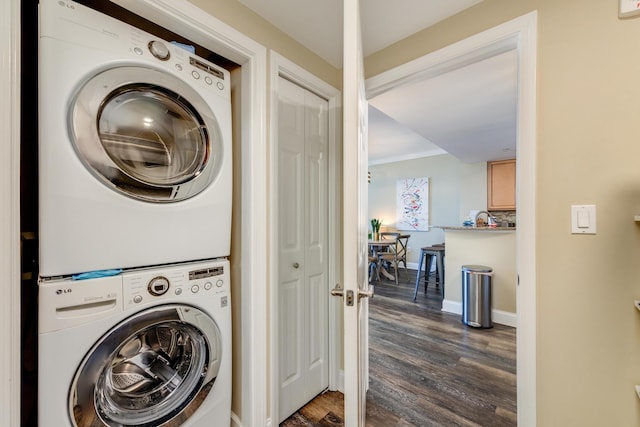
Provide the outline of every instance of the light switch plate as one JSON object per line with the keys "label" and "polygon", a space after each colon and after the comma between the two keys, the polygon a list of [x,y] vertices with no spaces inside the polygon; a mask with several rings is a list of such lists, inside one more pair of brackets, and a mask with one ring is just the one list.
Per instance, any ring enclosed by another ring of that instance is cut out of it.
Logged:
{"label": "light switch plate", "polygon": [[572,234],[596,234],[596,205],[572,205],[571,208],[572,230]]}

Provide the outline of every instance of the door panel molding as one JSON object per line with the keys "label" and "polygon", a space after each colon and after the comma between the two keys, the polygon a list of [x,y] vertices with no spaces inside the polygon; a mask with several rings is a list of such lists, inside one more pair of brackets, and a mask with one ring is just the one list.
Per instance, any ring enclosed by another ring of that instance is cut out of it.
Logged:
{"label": "door panel molding", "polygon": [[[341,206],[340,129],[340,91],[278,53],[273,51],[270,54],[271,119],[270,124],[270,197],[270,229],[277,230],[278,208],[277,170],[274,165],[278,155],[277,137],[278,133],[278,79],[282,77],[328,101],[329,139],[329,153],[327,161],[327,191],[328,195],[327,242],[329,255],[327,260],[328,282],[331,288],[341,275],[341,249],[340,242],[341,230],[339,216]],[[271,396],[270,415],[270,425],[276,425],[279,411],[279,371],[278,344],[279,340],[278,321],[278,290],[276,286],[279,275],[277,255],[278,251],[278,239],[271,239],[269,253],[274,254],[270,260],[270,279],[269,312],[274,313],[269,320],[270,342],[270,375],[272,379],[269,390]],[[327,291],[326,302],[329,306],[329,390],[341,389],[341,328],[340,304],[330,298]]]}

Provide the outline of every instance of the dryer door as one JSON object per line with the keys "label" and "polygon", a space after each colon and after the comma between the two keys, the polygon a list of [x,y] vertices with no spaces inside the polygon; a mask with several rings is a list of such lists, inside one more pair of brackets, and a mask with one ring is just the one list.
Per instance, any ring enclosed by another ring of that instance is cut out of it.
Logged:
{"label": "dryer door", "polygon": [[81,87],[74,98],[69,116],[71,138],[82,161],[94,176],[111,188],[130,197],[151,202],[174,202],[189,198],[204,190],[215,178],[220,168],[223,153],[219,125],[210,107],[193,88],[177,78],[163,71],[137,66],[123,66],[105,70],[92,77]]}
{"label": "dryer door", "polygon": [[70,390],[69,403],[70,417],[75,426],[173,426],[181,425],[202,404],[213,384],[220,368],[221,345],[220,331],[213,319],[203,312],[191,306],[172,304],[145,310],[121,322],[101,338],[84,358],[76,373]]}

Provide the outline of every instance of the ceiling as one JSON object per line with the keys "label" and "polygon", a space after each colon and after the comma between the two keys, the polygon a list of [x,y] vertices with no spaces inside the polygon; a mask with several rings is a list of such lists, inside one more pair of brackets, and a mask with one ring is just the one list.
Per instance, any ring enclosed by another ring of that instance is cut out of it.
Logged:
{"label": "ceiling", "polygon": [[[342,40],[343,26],[342,22],[343,0],[237,0],[337,68],[342,68]],[[388,0],[362,0],[361,5],[361,12],[363,51],[365,57],[482,1],[483,0],[397,0],[392,2]]]}
{"label": "ceiling", "polygon": [[[512,50],[438,76],[395,88],[370,99],[369,118],[369,164],[377,164],[448,153],[465,162],[475,162],[511,158],[515,157],[517,69],[517,51]],[[342,68],[342,0],[238,0],[290,36],[337,68]],[[361,7],[363,47],[365,57],[478,3],[483,0],[399,0],[393,3],[386,0],[365,0]]]}
{"label": "ceiling", "polygon": [[387,162],[383,155],[394,158],[393,153],[379,147],[390,147],[393,126],[412,130],[415,138],[411,140],[411,149],[407,140],[407,151],[413,151],[416,155],[423,152],[427,155],[437,148],[452,155],[462,161],[469,163],[491,160],[515,158],[516,123],[517,63],[517,50],[514,49],[440,75],[398,87],[369,100],[370,117],[374,123],[378,115],[386,115],[391,127],[382,134],[379,123],[370,124],[369,144],[370,148],[369,164]]}

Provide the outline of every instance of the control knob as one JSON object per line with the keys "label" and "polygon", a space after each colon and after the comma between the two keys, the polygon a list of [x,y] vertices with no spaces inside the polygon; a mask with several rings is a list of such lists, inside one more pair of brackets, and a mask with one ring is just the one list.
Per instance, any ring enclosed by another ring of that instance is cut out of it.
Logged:
{"label": "control knob", "polygon": [[159,276],[154,278],[149,282],[148,287],[148,292],[152,295],[156,296],[160,296],[166,293],[169,289],[169,280],[165,277]]}
{"label": "control knob", "polygon": [[152,41],[148,43],[148,47],[152,55],[157,58],[164,61],[168,60],[170,56],[170,51],[165,45],[165,44],[159,41]]}

